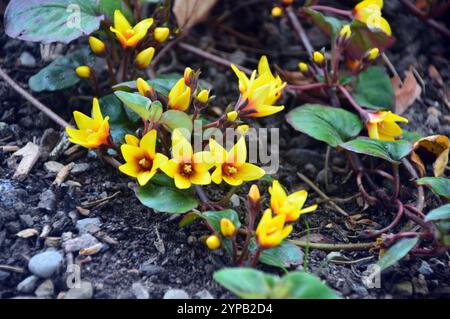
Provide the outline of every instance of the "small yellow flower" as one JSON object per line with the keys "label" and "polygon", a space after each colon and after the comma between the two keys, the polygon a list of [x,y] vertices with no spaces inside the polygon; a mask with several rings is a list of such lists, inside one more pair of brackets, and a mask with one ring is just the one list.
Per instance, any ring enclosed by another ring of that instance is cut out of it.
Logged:
{"label": "small yellow flower", "polygon": [[87,79],[91,77],[92,75],[92,69],[88,66],[80,66],[76,68],[75,71],[78,76],[83,79]]}
{"label": "small yellow flower", "polygon": [[281,96],[283,88],[285,87],[287,83],[282,81],[279,76],[275,77],[272,73],[269,66],[268,61],[266,56],[262,56],[258,66],[258,77],[256,77],[256,71],[254,71],[249,79],[245,73],[241,71],[235,66],[231,65],[232,68],[239,80],[239,89],[241,93],[241,98],[248,101],[245,107],[240,110],[240,117],[264,117],[272,115],[283,110],[285,106],[274,106]]}
{"label": "small yellow flower", "polygon": [[237,113],[239,112],[233,111],[230,112],[226,114],[227,120],[232,122],[236,120],[237,119],[239,114]]}
{"label": "small yellow flower", "polygon": [[248,126],[250,125],[242,124],[244,125],[240,125],[236,128],[236,132],[240,135],[245,135],[248,131],[250,127]]}
{"label": "small yellow flower", "polygon": [[389,111],[381,111],[379,112],[369,112],[369,119],[366,125],[368,132],[370,138],[380,140],[393,141],[397,137],[402,136],[403,132],[401,128],[396,122],[408,123],[407,119],[393,113]]}
{"label": "small yellow flower", "polygon": [[318,51],[315,51],[313,54],[313,60],[317,65],[322,66],[325,60],[325,58],[324,54]]}
{"label": "small yellow flower", "polygon": [[309,68],[308,64],[301,62],[298,65],[298,66],[301,72],[305,74],[306,73],[308,73],[309,69]]}
{"label": "small yellow flower", "polygon": [[198,101],[204,104],[206,104],[208,102],[209,98],[209,91],[205,89],[203,90],[199,93],[198,94],[196,98]]}
{"label": "small yellow flower", "polygon": [[92,51],[95,55],[101,55],[105,52],[106,48],[106,46],[104,42],[97,38],[93,36],[90,36],[88,39],[90,47]]}
{"label": "small yellow flower", "polygon": [[271,13],[273,17],[278,17],[282,15],[283,11],[281,7],[276,6],[272,9]]}
{"label": "small yellow flower", "polygon": [[137,87],[139,92],[142,96],[149,97],[153,89],[148,83],[148,82],[141,78],[138,78],[136,84],[137,82]]}
{"label": "small yellow flower", "polygon": [[236,228],[233,222],[230,220],[226,218],[222,218],[220,221],[220,227],[222,235],[227,238],[233,237],[235,233],[236,229]]}
{"label": "small yellow flower", "polygon": [[98,100],[94,97],[93,101],[92,114],[92,118],[80,112],[76,111],[73,113],[78,129],[66,128],[66,131],[69,136],[69,139],[72,143],[77,144],[90,149],[96,149],[103,145],[109,145],[110,132],[109,121],[109,116],[104,118],[101,112]]}
{"label": "small yellow flower", "polygon": [[126,135],[126,144],[121,146],[121,151],[126,163],[120,166],[118,170],[127,175],[136,178],[141,186],[146,185],[151,178],[155,175],[159,167],[169,159],[166,156],[160,153],[156,153],[156,144],[157,134],[156,130],[152,130],[145,134],[140,141],[134,135]]}
{"label": "small yellow flower", "polygon": [[347,24],[342,27],[339,34],[342,39],[347,40],[351,37],[351,30],[350,25]]}
{"label": "small yellow flower", "polygon": [[258,243],[262,248],[267,249],[275,247],[281,244],[281,242],[293,231],[293,226],[289,225],[285,226],[286,216],[282,214],[274,217],[273,218],[271,209],[267,209],[264,213],[260,221],[256,230],[256,234]]}
{"label": "small yellow flower", "polygon": [[242,136],[229,152],[215,141],[216,140],[210,138],[209,145],[216,167],[212,175],[212,179],[216,184],[220,184],[223,181],[233,186],[238,186],[245,182],[259,179],[265,175],[265,171],[254,164],[246,163],[247,155],[247,149],[244,136],[243,138]]}
{"label": "small yellow flower", "polygon": [[150,64],[153,58],[155,52],[155,48],[151,47],[148,48],[142,51],[136,56],[135,63],[138,68],[142,70],[142,69],[146,69]]}
{"label": "small yellow flower", "polygon": [[124,49],[128,47],[134,48],[142,39],[146,36],[149,29],[153,23],[153,19],[151,18],[145,19],[141,21],[133,27],[131,26],[129,22],[120,10],[115,10],[114,15],[114,27],[110,27],[110,30],[115,33],[119,41]]}
{"label": "small yellow flower", "polygon": [[211,235],[206,239],[206,243],[207,247],[211,250],[215,250],[219,248],[221,244],[220,239],[215,235]]}
{"label": "small yellow flower", "polygon": [[379,50],[378,48],[374,48],[370,50],[369,50],[366,55],[367,55],[367,59],[370,61],[373,61],[378,58],[379,54]]}
{"label": "small yellow flower", "polygon": [[250,188],[248,195],[249,199],[254,203],[257,203],[261,198],[259,189],[257,185],[255,184],[253,184]]}
{"label": "small yellow flower", "polygon": [[157,42],[161,43],[165,41],[169,37],[170,33],[170,29],[166,27],[156,27],[154,31],[154,38]]}
{"label": "small yellow flower", "polygon": [[390,26],[387,20],[383,18],[381,10],[384,4],[382,0],[364,0],[357,4],[354,9],[354,15],[356,19],[366,24],[370,28],[375,28],[380,29],[388,35],[392,35],[392,31]]}
{"label": "small yellow flower", "polygon": [[314,205],[304,208],[303,207],[307,199],[308,193],[304,189],[288,195],[278,180],[274,180],[272,185],[269,189],[269,192],[271,195],[270,203],[273,213],[277,215],[286,215],[286,222],[293,222],[297,221],[302,214],[308,213],[316,210],[318,206]]}
{"label": "small yellow flower", "polygon": [[192,146],[179,130],[175,129],[172,136],[172,158],[161,166],[161,170],[169,176],[174,179],[176,187],[180,189],[185,189],[190,188],[192,184],[201,185],[207,185],[211,183],[211,176],[209,171],[214,165],[213,158],[210,152],[207,151],[194,153]]}
{"label": "small yellow flower", "polygon": [[190,68],[186,68],[185,72],[185,76],[179,80],[177,82],[171,90],[168,95],[169,101],[169,107],[176,110],[185,111],[189,108],[190,103],[191,99],[191,89],[186,83],[189,79],[189,77],[191,70]]}

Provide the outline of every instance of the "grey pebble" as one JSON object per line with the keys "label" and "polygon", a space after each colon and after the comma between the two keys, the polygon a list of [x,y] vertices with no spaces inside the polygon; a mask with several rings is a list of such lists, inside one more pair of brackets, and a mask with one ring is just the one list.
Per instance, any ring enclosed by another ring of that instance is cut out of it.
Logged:
{"label": "grey pebble", "polygon": [[93,227],[92,226],[96,226],[96,228],[94,227],[94,228],[99,230],[102,224],[102,223],[99,218],[85,218],[77,221],[76,226],[80,234],[91,233],[93,228]]}
{"label": "grey pebble", "polygon": [[93,295],[93,287],[91,283],[86,281],[81,281],[80,286],[78,287],[74,287],[72,288],[65,294],[64,299],[91,299]]}
{"label": "grey pebble", "polygon": [[195,294],[195,298],[196,297],[199,299],[214,299],[214,298],[208,290],[204,289],[200,291]]}
{"label": "grey pebble", "polygon": [[36,60],[34,56],[29,53],[30,52],[25,51],[20,55],[19,60],[20,65],[27,67],[35,67],[36,65]]}
{"label": "grey pebble", "polygon": [[163,299],[189,299],[189,297],[188,293],[183,290],[179,289],[169,289],[164,295]]}
{"label": "grey pebble", "polygon": [[63,262],[63,256],[59,252],[55,251],[46,251],[33,256],[30,260],[28,264],[28,268],[33,274],[38,276],[42,278],[50,278],[53,274],[57,272],[61,266]]}
{"label": "grey pebble", "polygon": [[62,245],[63,249],[67,252],[75,252],[80,250],[84,248],[88,248],[93,246],[99,243],[99,242],[96,238],[91,235],[86,233],[87,234],[82,234],[81,236],[65,241]]}
{"label": "grey pebble", "polygon": [[150,296],[149,293],[148,289],[143,286],[140,282],[136,282],[132,284],[132,291],[136,299],[149,299]]}
{"label": "grey pebble", "polygon": [[420,274],[427,276],[433,274],[434,272],[430,265],[425,261],[422,261],[420,266],[418,270]]}
{"label": "grey pebble", "polygon": [[17,290],[22,293],[30,293],[34,291],[37,285],[37,283],[39,279],[40,278],[34,275],[31,275],[20,282],[17,286]]}
{"label": "grey pebble", "polygon": [[41,283],[37,289],[36,288],[35,295],[39,298],[43,298],[50,297],[54,295],[54,287],[53,282],[49,279],[48,279]]}

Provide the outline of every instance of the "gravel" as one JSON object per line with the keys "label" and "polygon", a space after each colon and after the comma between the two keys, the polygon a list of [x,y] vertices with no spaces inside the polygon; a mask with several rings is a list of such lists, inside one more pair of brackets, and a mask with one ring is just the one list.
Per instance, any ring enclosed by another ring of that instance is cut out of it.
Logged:
{"label": "gravel", "polygon": [[187,292],[183,290],[179,289],[169,289],[164,295],[163,299],[189,299],[189,296]]}
{"label": "gravel", "polygon": [[34,291],[37,285],[39,279],[40,278],[34,275],[33,275],[31,276],[30,276],[21,281],[17,286],[17,290],[22,293],[30,293]]}
{"label": "gravel", "polygon": [[28,264],[28,268],[33,274],[42,278],[50,278],[53,274],[57,273],[63,262],[63,256],[59,252],[55,251],[46,251],[33,256],[30,260]]}

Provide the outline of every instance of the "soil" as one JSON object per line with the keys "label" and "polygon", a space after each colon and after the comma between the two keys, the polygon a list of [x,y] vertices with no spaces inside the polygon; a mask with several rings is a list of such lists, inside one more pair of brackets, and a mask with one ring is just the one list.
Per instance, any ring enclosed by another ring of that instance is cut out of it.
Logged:
{"label": "soil", "polygon": [[[179,230],[180,216],[157,213],[141,205],[134,195],[135,183],[85,151],[69,156],[63,155],[54,160],[66,164],[71,162],[87,164],[87,171],[70,175],[67,182],[60,187],[52,186],[55,176],[44,169],[44,163],[50,160],[46,151],[23,182],[12,179],[17,163],[7,152],[0,152],[0,266],[0,298],[33,298],[33,294],[18,293],[17,284],[30,275],[27,265],[30,258],[50,246],[62,251],[59,238],[79,235],[75,224],[84,217],[75,207],[93,203],[88,218],[97,217],[101,220],[100,231],[93,235],[105,245],[98,253],[89,257],[66,255],[66,264],[72,258],[81,265],[81,279],[92,283],[94,290],[93,298],[134,298],[132,284],[138,282],[148,289],[151,298],[162,298],[169,289],[183,289],[192,297],[205,289],[215,298],[233,298],[232,294],[221,287],[212,279],[213,272],[230,264],[220,253],[208,251],[200,240],[208,231],[199,223]],[[366,268],[376,260],[378,254],[370,252],[340,252],[339,257],[327,262],[328,252],[312,250],[307,255],[307,270],[316,274],[346,298],[425,298],[450,297],[450,280],[449,255],[429,258],[412,258],[404,260],[383,273],[380,289],[367,289],[360,279]],[[450,80],[448,41],[403,10],[398,1],[386,1],[385,13],[392,26],[398,42],[387,54],[401,75],[412,65],[422,77],[426,88],[421,102],[416,102],[404,115],[411,120],[410,129],[425,135],[442,134],[450,136],[450,110],[443,102],[440,89],[429,76],[428,69],[432,65],[438,69],[447,87]],[[306,54],[286,20],[276,20],[269,16],[271,5],[263,1],[254,1],[225,18],[223,24],[247,36],[239,38],[217,27],[198,26],[186,40],[199,47],[222,51],[233,62],[254,68],[261,54],[267,54],[271,62],[286,70],[295,70],[298,61],[306,59]],[[297,172],[303,173],[324,190],[324,164],[326,147],[293,130],[284,120],[285,113],[256,123],[263,127],[279,127],[281,131],[279,180],[290,190],[309,189],[297,176]],[[32,140],[49,151],[60,138],[60,129],[19,96],[5,82],[0,82],[0,145],[16,145],[20,148]],[[178,49],[162,63],[161,72],[181,72],[186,65],[202,69],[202,79],[213,87],[219,105],[228,105],[238,93],[235,76],[231,71]],[[22,87],[27,87],[28,78],[43,66],[39,45],[9,39],[0,28],[0,64]],[[307,224],[316,240],[327,242],[356,242],[359,229],[348,227],[341,216],[324,203],[315,213],[305,217],[296,227],[293,238],[304,237]],[[70,119],[72,110],[81,106],[69,103],[70,97],[81,94],[91,94],[84,86],[70,91],[34,95],[66,119]],[[359,206],[357,200],[339,205],[350,214],[362,214],[364,218],[384,226],[395,214],[378,207],[368,208]],[[346,178],[347,173],[332,171],[332,178],[326,193],[331,197],[346,198],[357,193],[354,177]],[[49,227],[48,237],[55,238],[56,244],[45,238],[17,238],[16,233],[29,227],[41,231]],[[51,278],[55,287],[54,297],[67,290],[63,271]],[[315,47],[328,46],[327,40],[316,28],[307,30]],[[213,10],[212,19],[237,6],[240,1],[226,1]],[[19,56],[26,51],[37,59],[37,65],[31,68],[19,65]],[[333,151],[331,155],[333,166],[344,168],[347,162],[342,155]],[[283,101],[288,110],[298,105],[295,96],[287,96]],[[219,199],[227,190],[208,189],[209,196]],[[440,204],[439,199],[431,196],[426,207],[433,208]],[[320,198],[311,189],[309,204]],[[281,274],[276,268],[262,267],[267,271]],[[243,199],[247,190],[244,186],[238,195]],[[88,102],[83,110],[91,108]],[[262,182],[265,190],[268,183]]]}

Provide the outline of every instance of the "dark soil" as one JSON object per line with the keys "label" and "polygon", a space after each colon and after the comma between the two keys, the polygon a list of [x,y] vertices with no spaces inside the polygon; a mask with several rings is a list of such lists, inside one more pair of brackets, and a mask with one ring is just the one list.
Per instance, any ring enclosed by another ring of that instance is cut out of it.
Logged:
{"label": "dark soil", "polygon": [[[55,176],[44,171],[44,163],[50,160],[45,152],[26,179],[20,182],[11,179],[17,164],[8,152],[0,152],[0,265],[16,267],[13,271],[0,267],[0,298],[33,297],[33,294],[17,293],[17,284],[30,275],[27,266],[28,260],[51,244],[48,239],[34,237],[23,239],[17,237],[15,233],[27,228],[43,229],[51,227],[47,237],[56,238],[55,248],[62,251],[59,239],[70,235],[78,237],[76,222],[84,217],[75,208],[115,195],[90,207],[89,217],[98,217],[101,221],[100,231],[94,234],[104,245],[101,251],[89,257],[66,255],[66,262],[72,258],[82,265],[81,278],[92,283],[94,287],[94,298],[133,298],[132,283],[139,282],[149,290],[150,298],[161,298],[170,289],[183,289],[192,297],[206,288],[214,298],[229,298],[234,297],[212,280],[213,272],[228,265],[228,260],[218,253],[208,251],[200,239],[208,231],[199,224],[182,229],[177,226],[181,217],[157,213],[141,205],[134,195],[134,182],[86,152],[68,156],[63,155],[55,159],[63,164],[72,162],[89,164],[89,169],[83,173],[70,175],[67,182],[60,187],[51,186]],[[307,256],[308,271],[316,273],[333,288],[348,298],[427,298],[450,297],[449,255],[432,258],[413,258],[405,260],[383,273],[381,289],[366,289],[361,280],[362,272],[378,258],[375,252],[342,252],[337,261],[327,262],[327,252],[312,249]],[[403,11],[398,1],[386,1],[386,14],[398,41],[388,55],[400,74],[413,65],[423,78],[426,88],[422,103],[415,103],[404,115],[412,121],[408,128],[425,135],[441,134],[450,135],[450,111],[443,102],[441,90],[428,75],[428,67],[433,64],[439,71],[448,88],[450,77],[448,39],[444,39],[415,18]],[[267,54],[271,62],[287,70],[295,70],[299,60],[306,59],[305,51],[295,37],[287,21],[274,20],[269,14],[271,6],[262,2],[243,7],[225,19],[223,24],[245,34],[249,39],[239,39],[217,27],[198,27],[186,41],[201,47],[230,53],[223,56],[237,63],[254,67],[261,54]],[[31,141],[51,150],[59,138],[60,128],[22,99],[5,82],[0,82],[0,145],[16,145],[20,148]],[[325,147],[290,128],[284,120],[285,113],[254,124],[281,128],[279,180],[292,191],[303,188],[309,189],[297,176],[296,172],[302,172],[324,189],[324,171]],[[237,93],[235,76],[228,70],[180,50],[165,61],[161,67],[164,72],[182,71],[186,65],[202,69],[202,79],[213,86],[219,104],[227,105]],[[346,224],[341,216],[325,204],[321,204],[319,209],[299,222],[292,238],[299,238],[305,235],[306,221],[317,240],[328,242],[357,242],[356,234],[363,226],[353,229]],[[0,43],[0,62],[2,67],[25,88],[29,77],[46,63],[40,60],[35,68],[21,66],[18,61],[22,52],[27,51],[38,60],[40,56],[39,45],[9,39],[1,28]],[[91,94],[83,88],[60,93],[35,95],[45,104],[50,106],[65,119],[70,119],[73,105],[68,102],[70,97],[79,94]],[[347,198],[357,192],[354,177],[346,178],[346,173],[334,170],[327,194],[334,197]],[[384,227],[392,218],[394,213],[378,207],[366,209],[353,201],[341,205],[349,214],[360,214]],[[67,290],[64,271],[52,278],[55,288],[54,297]],[[327,40],[315,29],[311,29],[309,34],[316,48],[328,45]],[[214,10],[213,17],[219,16],[225,11],[234,8],[239,1],[227,1]],[[347,162],[342,155],[332,152],[333,166],[344,168]],[[283,101],[288,109],[298,105],[294,96],[289,96]],[[219,199],[225,191],[209,190],[210,196]],[[431,209],[439,204],[439,200],[433,197],[426,204]],[[310,203],[320,198],[310,191]],[[277,274],[277,269],[263,268]],[[242,189],[241,200],[246,193]]]}

